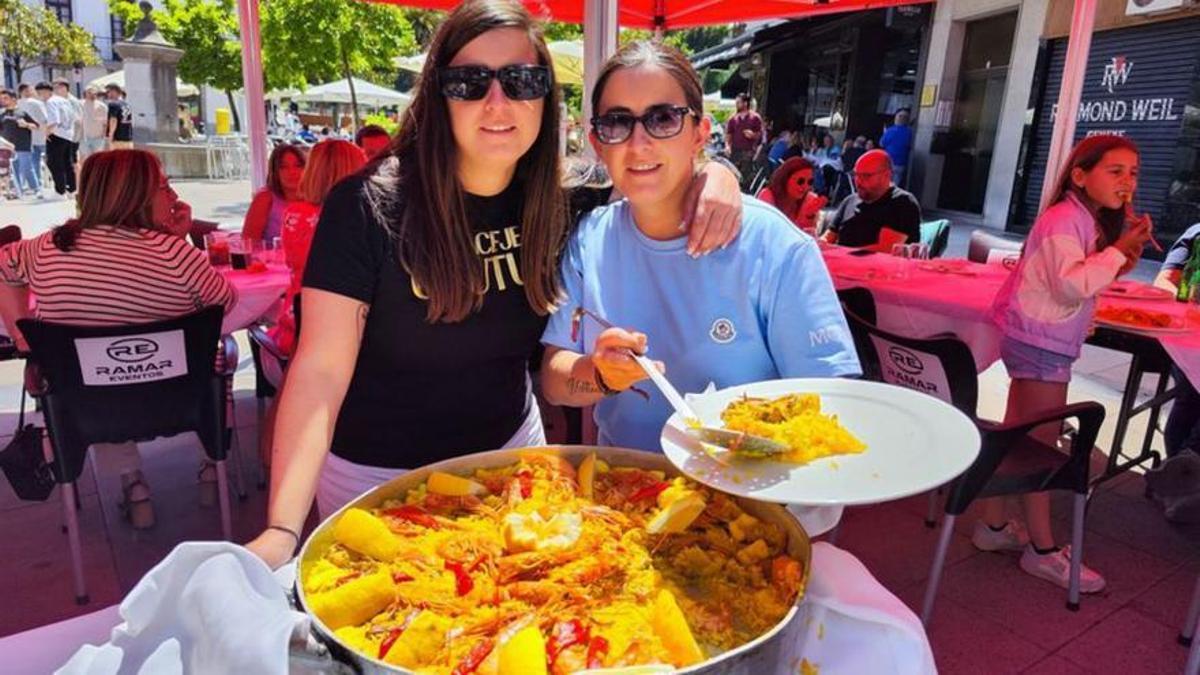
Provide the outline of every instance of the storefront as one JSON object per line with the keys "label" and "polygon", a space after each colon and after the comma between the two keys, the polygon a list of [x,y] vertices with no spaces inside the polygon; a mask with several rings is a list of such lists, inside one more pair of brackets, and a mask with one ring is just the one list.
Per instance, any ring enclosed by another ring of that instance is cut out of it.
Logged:
{"label": "storefront", "polygon": [[861,134],[877,141],[885,125],[890,123],[895,112],[902,108],[915,109],[923,30],[928,24],[933,5],[913,5],[784,22],[759,28],[747,45],[744,37],[709,51],[718,58],[699,58],[698,65],[719,65],[725,59],[741,64],[738,73],[721,92],[728,96],[749,88],[759,103],[759,112],[777,128],[814,130],[827,129],[839,140]]}
{"label": "storefront", "polygon": [[[1076,140],[1095,134],[1120,134],[1136,142],[1141,151],[1141,169],[1135,207],[1153,216],[1159,240],[1167,244],[1193,223],[1200,222],[1200,28],[1200,16],[1193,16],[1101,31],[1094,33],[1081,102],[1077,115]],[[1015,185],[1010,229],[1026,231],[1036,217],[1066,51],[1066,38],[1048,39],[1037,77],[1042,84],[1036,92],[1026,136],[1023,164]]]}
{"label": "storefront", "polygon": [[925,4],[905,7],[859,12],[822,21],[799,22],[764,31],[763,40],[790,29],[791,39],[777,43],[762,51],[766,86],[761,99],[766,117],[790,128],[826,128],[838,139],[863,135],[876,140],[898,109],[914,109],[922,32],[928,22],[930,7]]}

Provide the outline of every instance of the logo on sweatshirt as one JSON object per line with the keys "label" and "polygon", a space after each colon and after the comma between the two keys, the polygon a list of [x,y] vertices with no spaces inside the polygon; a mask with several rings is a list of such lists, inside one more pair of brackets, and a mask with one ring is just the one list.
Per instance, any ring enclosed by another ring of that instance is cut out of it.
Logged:
{"label": "logo on sweatshirt", "polygon": [[713,322],[710,331],[710,336],[713,341],[719,344],[726,344],[732,342],[736,337],[736,330],[733,324],[729,319],[723,318],[719,318]]}

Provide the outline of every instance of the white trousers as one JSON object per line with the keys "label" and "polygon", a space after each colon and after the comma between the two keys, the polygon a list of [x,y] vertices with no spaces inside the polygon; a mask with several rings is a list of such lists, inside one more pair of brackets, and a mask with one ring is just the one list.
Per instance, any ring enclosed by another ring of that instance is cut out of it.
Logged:
{"label": "white trousers", "polygon": [[[316,496],[319,518],[323,520],[351,501],[367,491],[404,473],[408,470],[371,466],[353,463],[329,452],[320,476]],[[503,445],[501,449],[546,445],[546,440],[538,403],[534,400],[530,406],[530,411],[525,420],[511,438]]]}

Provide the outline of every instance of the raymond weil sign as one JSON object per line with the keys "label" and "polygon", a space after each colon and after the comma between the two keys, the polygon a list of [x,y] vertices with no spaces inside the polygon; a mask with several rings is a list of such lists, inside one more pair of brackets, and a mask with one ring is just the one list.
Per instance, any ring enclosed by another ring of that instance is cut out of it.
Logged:
{"label": "raymond weil sign", "polygon": [[[1081,100],[1076,120],[1077,124],[1110,123],[1116,125],[1178,121],[1186,101],[1170,96],[1123,95],[1123,91],[1139,72],[1135,61],[1124,54],[1113,54],[1103,65],[1103,69],[1096,82],[1085,82],[1084,95]],[[1125,135],[1126,129],[1117,127],[1109,129],[1088,129],[1088,135],[1103,134]],[[1051,120],[1057,116],[1058,105],[1051,105]]]}

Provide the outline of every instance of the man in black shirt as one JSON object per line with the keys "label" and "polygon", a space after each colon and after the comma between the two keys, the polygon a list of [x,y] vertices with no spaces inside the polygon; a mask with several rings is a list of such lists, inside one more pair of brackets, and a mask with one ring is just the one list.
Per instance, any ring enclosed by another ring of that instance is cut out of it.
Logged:
{"label": "man in black shirt", "polygon": [[849,196],[839,205],[825,234],[826,239],[844,246],[863,247],[885,252],[890,251],[894,244],[920,241],[921,206],[912,194],[892,184],[892,165],[888,154],[881,150],[872,150],[863,154],[854,165],[854,178],[856,193]]}
{"label": "man in black shirt", "polygon": [[124,93],[120,86],[114,83],[106,86],[106,97],[108,101],[107,143],[108,149],[128,149],[133,147],[132,109],[124,99]]}
{"label": "man in black shirt", "polygon": [[38,192],[39,188],[33,178],[32,143],[32,130],[36,125],[35,121],[27,114],[18,110],[16,93],[4,88],[0,93],[0,136],[13,146],[15,154],[13,165],[14,182],[17,194],[27,191]]}

